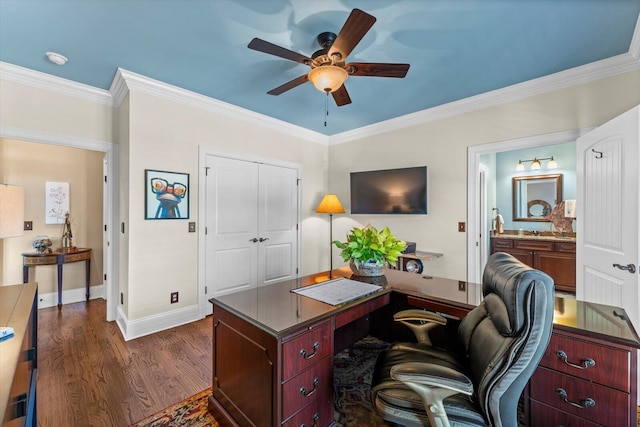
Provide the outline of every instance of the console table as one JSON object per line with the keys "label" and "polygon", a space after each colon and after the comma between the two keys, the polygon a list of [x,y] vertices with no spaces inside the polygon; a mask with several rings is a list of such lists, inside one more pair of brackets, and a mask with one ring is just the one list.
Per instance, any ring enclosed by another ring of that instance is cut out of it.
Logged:
{"label": "console table", "polygon": [[90,263],[92,248],[76,248],[68,251],[62,250],[57,250],[50,253],[23,253],[23,283],[29,283],[29,268],[41,265],[57,265],[57,277],[58,309],[61,309],[62,303],[62,280],[63,264],[85,261],[86,277],[85,283],[86,285],[86,299],[89,300],[90,294]]}

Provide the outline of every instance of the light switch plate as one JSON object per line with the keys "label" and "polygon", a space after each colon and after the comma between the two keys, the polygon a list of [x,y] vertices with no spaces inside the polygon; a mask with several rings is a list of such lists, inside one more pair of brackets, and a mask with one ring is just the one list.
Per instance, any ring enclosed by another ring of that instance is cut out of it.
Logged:
{"label": "light switch plate", "polygon": [[196,223],[194,222],[189,222],[188,225],[188,229],[190,233],[196,231]]}

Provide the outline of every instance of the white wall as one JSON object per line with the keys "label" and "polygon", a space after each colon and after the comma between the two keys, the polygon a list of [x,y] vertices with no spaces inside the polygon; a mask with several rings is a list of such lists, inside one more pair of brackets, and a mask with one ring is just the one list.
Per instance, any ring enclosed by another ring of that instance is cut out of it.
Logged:
{"label": "white wall", "polygon": [[[322,160],[328,149],[327,145],[306,141],[289,135],[139,92],[133,91],[129,93],[129,153],[127,166],[121,165],[121,177],[128,175],[129,180],[127,206],[122,206],[129,216],[126,226],[128,241],[128,295],[124,296],[128,303],[127,317],[130,321],[198,304],[198,233],[188,233],[187,223],[194,220],[199,228],[198,205],[199,147],[223,153],[231,153],[253,158],[301,164],[302,170],[302,211],[301,246],[303,255],[301,269],[303,275],[316,272],[328,265],[328,258],[323,262],[321,254],[325,248],[320,242],[328,241],[328,220],[314,212],[326,188],[326,173]],[[163,170],[190,174],[190,220],[161,221],[144,219],[144,169]],[[179,291],[180,300],[179,304],[170,304],[170,293],[174,291]],[[121,239],[121,251],[127,243]]]}
{"label": "white wall", "polygon": [[[389,226],[392,232],[402,239],[417,242],[418,250],[441,252],[445,256],[428,262],[424,269],[430,274],[466,281],[466,235],[457,231],[457,222],[466,221],[467,203],[467,148],[471,146],[563,131],[597,126],[640,103],[640,70],[624,74],[492,107],[383,134],[368,137],[330,147],[330,191],[335,192],[349,210],[349,172],[356,171],[425,165],[429,167],[429,213],[425,216],[399,216],[379,215],[375,216],[353,215],[337,216],[334,222],[334,236],[342,237],[355,222],[362,225],[369,223],[377,227]],[[334,265],[339,265],[343,261],[335,254]]]}

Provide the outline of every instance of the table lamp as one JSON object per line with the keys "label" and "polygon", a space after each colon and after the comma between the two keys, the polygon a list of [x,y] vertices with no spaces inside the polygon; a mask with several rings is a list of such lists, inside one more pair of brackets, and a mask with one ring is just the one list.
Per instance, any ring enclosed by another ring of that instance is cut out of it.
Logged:
{"label": "table lamp", "polygon": [[338,198],[335,194],[326,194],[316,209],[316,213],[324,213],[329,214],[330,220],[330,263],[329,278],[332,278],[332,235],[332,217],[334,213],[346,213]]}

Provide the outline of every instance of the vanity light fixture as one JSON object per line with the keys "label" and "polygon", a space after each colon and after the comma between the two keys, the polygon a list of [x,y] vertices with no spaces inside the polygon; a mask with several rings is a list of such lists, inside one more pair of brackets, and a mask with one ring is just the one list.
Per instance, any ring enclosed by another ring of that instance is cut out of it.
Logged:
{"label": "vanity light fixture", "polygon": [[558,165],[553,156],[546,158],[537,158],[526,160],[519,160],[519,161],[516,167],[516,171],[524,171],[525,169],[524,162],[531,162],[531,170],[541,170],[541,160],[549,160],[547,165],[547,169],[557,169]]}

